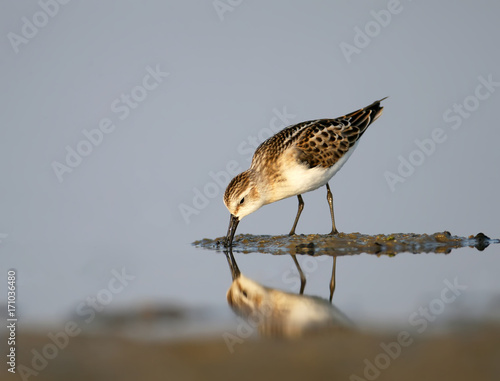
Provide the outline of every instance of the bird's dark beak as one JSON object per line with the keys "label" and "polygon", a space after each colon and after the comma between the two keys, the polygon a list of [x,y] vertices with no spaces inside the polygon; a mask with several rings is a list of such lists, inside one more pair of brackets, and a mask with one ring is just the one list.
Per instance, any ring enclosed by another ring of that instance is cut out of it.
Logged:
{"label": "bird's dark beak", "polygon": [[231,247],[232,245],[233,240],[239,221],[238,217],[235,216],[231,214],[229,225],[225,241],[225,246],[227,247]]}

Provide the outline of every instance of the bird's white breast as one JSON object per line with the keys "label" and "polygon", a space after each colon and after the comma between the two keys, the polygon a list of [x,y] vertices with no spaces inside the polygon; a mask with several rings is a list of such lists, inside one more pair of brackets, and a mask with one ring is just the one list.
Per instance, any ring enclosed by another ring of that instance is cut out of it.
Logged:
{"label": "bird's white breast", "polygon": [[326,184],[341,168],[352,154],[358,143],[357,143],[347,152],[332,166],[328,168],[320,167],[309,168],[305,165],[301,164],[296,161],[288,161],[286,165],[283,165],[282,170],[283,176],[285,180],[274,189],[274,195],[275,201],[296,195],[302,194],[316,189]]}

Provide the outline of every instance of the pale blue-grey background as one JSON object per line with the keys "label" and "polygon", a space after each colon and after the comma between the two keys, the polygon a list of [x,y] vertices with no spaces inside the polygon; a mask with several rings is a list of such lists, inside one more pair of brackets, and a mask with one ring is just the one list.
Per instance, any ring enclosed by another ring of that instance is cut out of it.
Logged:
{"label": "pale blue-grey background", "polygon": [[[223,188],[211,189],[217,195],[187,223],[180,211],[181,204],[192,206],[195,188],[202,191],[212,180],[208,173],[222,171],[232,159],[246,169],[248,156],[237,147],[270,126],[275,109],[295,115],[291,122],[342,115],[386,96],[384,115],[367,131],[353,156],[332,181],[337,225],[341,231],[371,233],[409,232],[424,233],[446,230],[462,236],[480,232],[499,237],[500,133],[498,125],[499,87],[455,130],[442,118],[445,111],[474,93],[480,76],[500,81],[500,54],[498,49],[500,4],[492,1],[402,1],[386,26],[348,63],[340,47],[343,42],[353,45],[357,27],[363,29],[375,19],[372,13],[387,9],[388,1],[243,1],[219,17],[212,1],[71,1],[65,5],[16,53],[8,40],[9,33],[21,34],[24,16],[30,21],[41,8],[37,2],[5,2],[0,17],[1,128],[0,133],[0,293],[5,296],[7,268],[18,269],[19,309],[25,322],[54,322],[74,312],[76,305],[108,285],[111,270],[125,268],[137,278],[108,307],[133,308],[147,302],[176,302],[188,306],[223,307],[230,278],[224,256],[189,246],[196,239],[221,236],[226,232],[229,215],[222,202]],[[339,258],[335,304],[354,319],[404,323],[410,313],[439,295],[445,279],[457,278],[468,287],[460,311],[474,311],[481,316],[497,306],[500,290],[498,246],[481,253],[467,248],[445,256],[403,254],[395,258],[363,256]],[[279,234],[288,233],[296,211],[295,197],[263,208],[240,223],[238,233]],[[102,118],[110,118],[117,126],[60,184],[51,166],[54,161],[65,163],[66,145],[74,148],[84,137],[82,130],[96,129]],[[236,255],[242,272],[267,285],[290,289],[283,277],[294,268],[290,257]],[[436,128],[444,129],[448,138],[392,193],[384,177],[385,170],[397,173],[400,155],[407,159],[415,147],[415,139],[428,139]],[[112,102],[141,83],[148,66],[170,73],[123,121],[111,109]],[[328,233],[329,217],[324,188],[304,196],[306,204],[297,233]],[[327,296],[331,261],[325,261],[309,274],[308,293]]]}

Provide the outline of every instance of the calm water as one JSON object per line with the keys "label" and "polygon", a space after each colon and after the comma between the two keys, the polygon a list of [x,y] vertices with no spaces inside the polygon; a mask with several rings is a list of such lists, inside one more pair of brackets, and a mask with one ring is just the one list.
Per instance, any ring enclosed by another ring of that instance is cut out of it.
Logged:
{"label": "calm water", "polygon": [[[19,45],[18,53],[4,37],[0,74],[5,91],[0,94],[0,295],[6,295],[7,269],[17,269],[20,327],[62,324],[75,316],[90,320],[114,311],[133,313],[167,305],[196,312],[191,326],[212,328],[236,324],[225,299],[231,278],[224,254],[195,248],[190,242],[225,234],[229,216],[221,200],[224,188],[234,174],[246,168],[256,145],[279,128],[302,121],[344,115],[387,95],[382,116],[364,134],[356,151],[331,182],[338,230],[368,234],[449,232],[464,236],[480,232],[499,239],[500,130],[496,125],[500,95],[500,54],[496,46],[500,28],[498,3],[445,2],[429,6],[422,2],[402,2],[402,10],[359,52],[347,58],[340,45],[355,43],[357,29],[373,24],[373,12],[388,8],[386,1],[370,4],[351,2],[243,2],[221,19],[210,1],[197,3],[156,1],[147,4],[108,2],[98,6],[90,2],[69,2],[26,44]],[[431,323],[435,324],[456,318],[499,319],[500,277],[500,248],[498,244],[483,251],[465,248],[445,254],[402,254],[392,257],[361,254],[337,259],[337,288],[332,302],[360,326],[406,326],[410,315],[431,304],[439,310],[439,299],[448,280],[467,288]],[[234,254],[243,273],[261,284],[294,292],[299,290],[296,268],[290,256]],[[280,235],[290,231],[298,201],[292,198],[267,206],[242,220],[237,233]],[[304,195],[305,206],[296,233],[327,233],[331,225],[324,188]],[[332,258],[314,259],[301,256],[299,260],[307,277],[306,294],[328,297]],[[22,32],[24,18],[30,20],[41,10],[36,3],[11,2],[0,15],[3,35]],[[92,151],[77,164],[69,151],[90,146]],[[66,165],[73,160],[69,171],[54,171],[54,162]],[[123,93],[141,100],[132,106],[123,100]],[[402,177],[394,185],[387,181],[388,172]],[[414,160],[415,167],[401,170],[402,161]],[[467,116],[452,110],[466,106]],[[479,27],[463,28],[473,20]],[[107,131],[98,139],[102,124]]]}
{"label": "calm water", "polygon": [[[12,267],[17,268],[19,291],[18,295],[20,319],[29,325],[62,323],[72,318],[90,318],[92,309],[99,319],[114,314],[133,315],[145,311],[153,311],[168,307],[183,311],[179,319],[184,319],[186,324],[163,327],[164,337],[178,336],[179,332],[186,334],[214,332],[234,326],[235,322],[227,305],[225,295],[231,283],[231,276],[224,253],[195,248],[186,243],[178,246],[173,255],[152,246],[136,251],[132,248],[51,246],[36,245],[26,246],[8,245],[13,255]],[[498,245],[492,245],[482,252],[469,248],[456,249],[449,254],[399,254],[394,257],[363,254],[337,257],[336,287],[333,304],[360,326],[374,327],[415,326],[418,316],[425,316],[422,307],[431,313],[433,327],[440,327],[455,319],[486,321],[500,318],[500,281],[495,270],[500,264]],[[300,287],[298,272],[290,255],[250,254],[234,253],[241,272],[263,285],[298,294]],[[332,263],[332,256],[314,257],[299,255],[298,260],[307,279],[305,294],[328,298]],[[446,293],[444,303],[442,294],[452,283],[457,287]],[[97,307],[89,301],[89,297],[98,299]],[[30,253],[38,253],[20,265]],[[176,335],[168,329],[179,331]]]}

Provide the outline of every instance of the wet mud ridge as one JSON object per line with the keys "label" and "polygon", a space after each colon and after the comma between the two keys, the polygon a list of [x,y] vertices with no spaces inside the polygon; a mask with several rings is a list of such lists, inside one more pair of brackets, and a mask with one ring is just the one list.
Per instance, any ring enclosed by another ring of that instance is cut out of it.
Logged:
{"label": "wet mud ridge", "polygon": [[[432,234],[398,233],[386,235],[382,234],[374,235],[369,235],[358,233],[340,233],[336,235],[321,235],[315,234],[307,235],[281,236],[259,235],[239,235],[234,238],[232,252],[249,253],[268,253],[276,255],[289,254],[324,255],[336,256],[362,254],[360,253],[394,255],[400,253],[407,252],[416,254],[421,253],[449,253],[454,249],[465,247],[471,247],[482,251],[491,244],[500,244],[500,239],[491,239],[482,233],[465,237],[455,236],[446,231]],[[193,242],[194,246],[211,250],[224,251],[223,237],[215,239],[204,239]]]}

